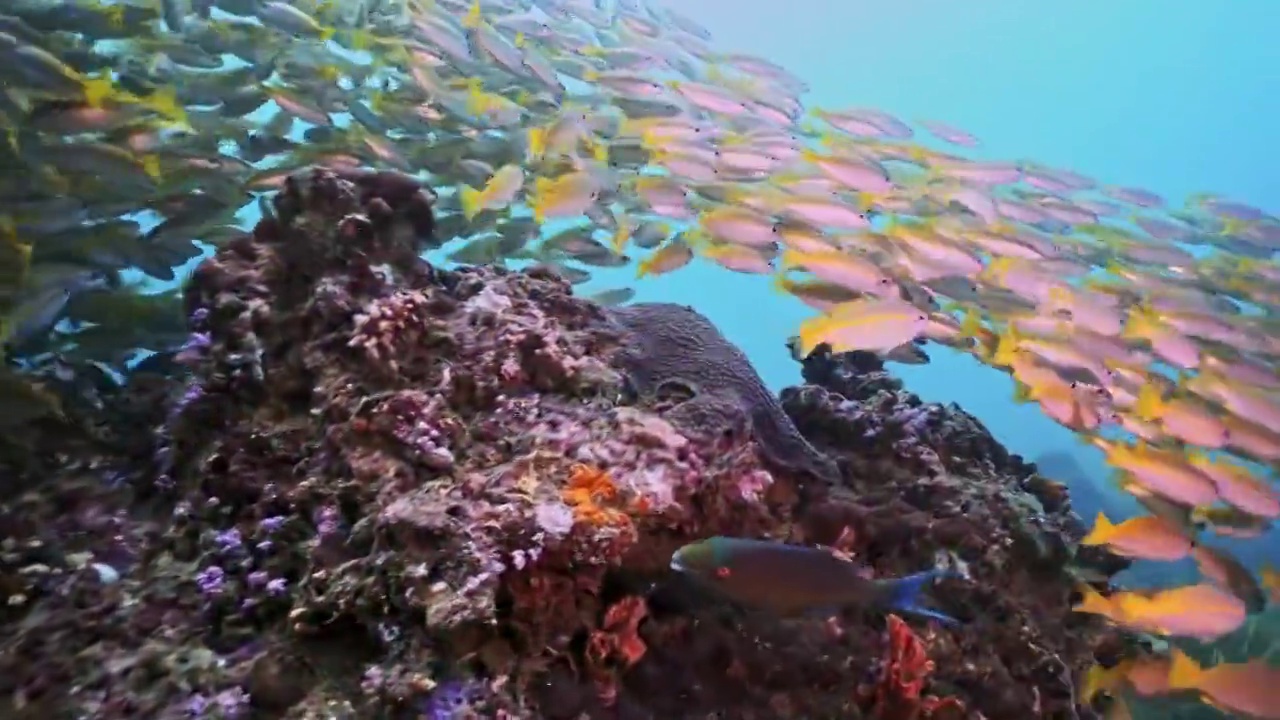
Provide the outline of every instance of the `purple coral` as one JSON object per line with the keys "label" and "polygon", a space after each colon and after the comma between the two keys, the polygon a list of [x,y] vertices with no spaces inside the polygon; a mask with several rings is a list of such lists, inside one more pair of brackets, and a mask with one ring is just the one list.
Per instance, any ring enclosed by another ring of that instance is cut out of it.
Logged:
{"label": "purple coral", "polygon": [[476,709],[473,705],[484,696],[484,686],[476,681],[447,681],[436,688],[422,706],[422,715],[429,720],[460,720],[475,716]]}
{"label": "purple coral", "polygon": [[207,595],[216,595],[222,593],[225,587],[226,575],[224,570],[219,566],[214,565],[206,568],[196,575],[195,580],[201,592]]}
{"label": "purple coral", "polygon": [[378,413],[391,418],[390,434],[404,446],[415,460],[434,470],[446,470],[452,467],[455,457],[449,448],[450,438],[450,427],[445,415],[445,403],[442,397],[414,390],[399,392],[379,405]]}

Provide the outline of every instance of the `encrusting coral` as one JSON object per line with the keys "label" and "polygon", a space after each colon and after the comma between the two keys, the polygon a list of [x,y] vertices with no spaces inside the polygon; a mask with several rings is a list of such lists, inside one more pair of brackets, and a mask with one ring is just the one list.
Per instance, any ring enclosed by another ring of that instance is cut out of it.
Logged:
{"label": "encrusting coral", "polygon": [[[1033,469],[1006,453],[975,420],[956,409],[922,404],[887,376],[874,358],[817,351],[804,362],[807,385],[772,397],[741,354],[695,311],[661,304],[609,311],[579,299],[553,270],[439,269],[418,258],[431,241],[433,194],[403,175],[317,169],[291,176],[274,201],[275,214],[201,264],[185,289],[193,340],[180,354],[189,376],[140,373],[110,397],[95,422],[124,417],[130,428],[40,465],[40,487],[8,498],[0,511],[0,589],[7,595],[0,666],[0,714],[15,718],[743,718],[976,718],[1089,717],[1074,701],[1072,677],[1088,665],[1101,624],[1068,611],[1074,581],[1065,568],[1081,531],[1063,497],[1036,499]],[[877,576],[897,576],[946,562],[970,577],[944,581],[935,605],[966,622],[957,628],[931,627],[867,609],[832,610],[834,617],[783,618],[736,608],[685,583],[668,568],[674,549],[717,533],[837,546]],[[169,406],[139,407],[165,392]]]}

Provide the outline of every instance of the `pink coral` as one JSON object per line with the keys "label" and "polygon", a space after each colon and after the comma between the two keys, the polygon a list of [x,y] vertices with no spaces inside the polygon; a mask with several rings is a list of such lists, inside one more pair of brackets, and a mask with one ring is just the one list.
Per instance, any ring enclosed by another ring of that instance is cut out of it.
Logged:
{"label": "pink coral", "polygon": [[399,372],[401,362],[408,356],[412,357],[411,349],[420,344],[429,332],[427,300],[421,292],[401,290],[387,297],[375,299],[355,316],[352,336],[348,343],[349,347],[361,349],[374,364],[382,367],[391,374]]}

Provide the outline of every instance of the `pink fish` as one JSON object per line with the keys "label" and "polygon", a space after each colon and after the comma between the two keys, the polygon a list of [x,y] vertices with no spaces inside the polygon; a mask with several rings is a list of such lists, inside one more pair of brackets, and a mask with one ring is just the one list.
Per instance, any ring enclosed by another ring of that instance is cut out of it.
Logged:
{"label": "pink fish", "polygon": [[932,163],[933,167],[942,171],[950,178],[962,182],[986,186],[1012,184],[1018,182],[1023,174],[1015,163],[977,162],[958,160],[954,161],[946,160]]}
{"label": "pink fish", "polygon": [[866,215],[834,198],[830,200],[816,197],[787,197],[779,211],[786,217],[815,227],[842,230],[856,230],[870,227],[870,222]]}
{"label": "pink fish", "polygon": [[1169,220],[1147,216],[1134,216],[1133,221],[1149,235],[1155,239],[1167,241],[1174,240],[1180,240],[1189,234],[1190,229],[1183,225]]}
{"label": "pink fish", "polygon": [[1161,196],[1146,190],[1128,187],[1110,187],[1103,190],[1106,195],[1122,202],[1146,208],[1162,207],[1165,202]]}
{"label": "pink fish", "polygon": [[922,121],[918,123],[938,139],[951,144],[967,148],[977,148],[981,142],[973,135],[965,131],[950,125],[934,121]]}
{"label": "pink fish", "polygon": [[1001,219],[992,199],[989,195],[978,188],[958,184],[944,188],[940,195],[943,199],[961,205],[988,224],[995,224]]}
{"label": "pink fish", "polygon": [[672,88],[689,103],[698,109],[708,112],[733,117],[748,114],[748,107],[741,99],[722,89],[712,85],[688,81],[673,81],[668,82],[668,86]]}
{"label": "pink fish", "polygon": [[1042,174],[1038,171],[1024,171],[1023,181],[1031,186],[1049,193],[1066,193],[1071,191],[1070,185],[1061,181],[1050,175]]}
{"label": "pink fish", "polygon": [[1018,222],[1032,224],[1044,221],[1048,216],[1043,211],[1028,203],[1001,198],[995,198],[994,203],[999,214],[1003,217]]}
{"label": "pink fish", "polygon": [[1098,219],[1096,215],[1087,209],[1065,200],[1049,198],[1045,198],[1038,203],[1039,207],[1051,218],[1070,225],[1096,223]]}

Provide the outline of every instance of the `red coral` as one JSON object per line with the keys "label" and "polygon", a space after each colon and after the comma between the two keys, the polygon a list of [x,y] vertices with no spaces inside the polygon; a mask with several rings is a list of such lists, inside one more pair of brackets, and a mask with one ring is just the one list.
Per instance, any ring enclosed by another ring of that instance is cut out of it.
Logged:
{"label": "red coral", "polygon": [[638,596],[631,596],[618,601],[607,610],[601,627],[590,634],[585,653],[587,670],[603,703],[611,706],[616,700],[619,675],[640,660],[648,648],[638,634],[639,623],[647,616],[647,607],[643,598]]}
{"label": "red coral", "polygon": [[923,688],[934,669],[934,663],[929,659],[924,642],[913,632],[908,624],[896,615],[888,615],[888,646],[880,677],[874,692],[874,701],[871,715],[878,720],[920,720],[963,715],[963,704],[955,698],[939,698],[931,695],[922,697]]}

